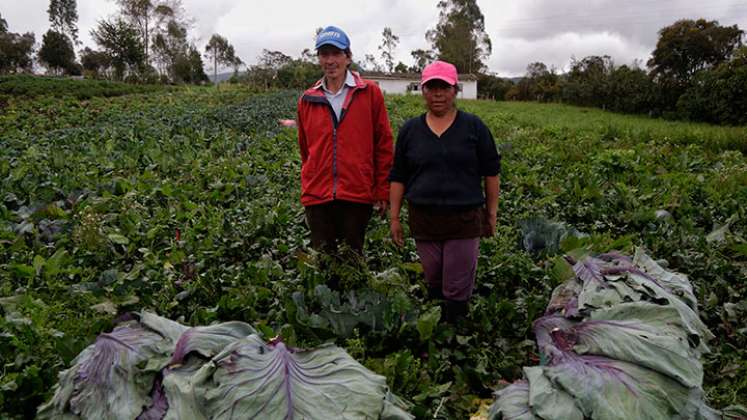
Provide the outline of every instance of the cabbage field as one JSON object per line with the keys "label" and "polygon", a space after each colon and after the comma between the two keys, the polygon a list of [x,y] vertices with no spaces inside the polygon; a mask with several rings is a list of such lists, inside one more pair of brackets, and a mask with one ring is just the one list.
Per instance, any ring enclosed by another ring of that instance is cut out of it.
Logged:
{"label": "cabbage field", "polygon": [[[747,144],[747,129],[662,121],[567,106],[463,100],[458,106],[480,116],[492,130],[503,159],[498,235],[481,243],[476,290],[467,321],[455,327],[439,323],[439,304],[428,298],[412,240],[401,250],[390,242],[387,221],[375,218],[367,234],[365,265],[330,265],[343,280],[341,293],[324,287],[329,271],[319,269],[322,258],[311,251],[299,198],[300,163],[294,130],[277,122],[295,116],[296,91],[254,92],[239,86],[159,89],[146,93],[108,90],[113,97],[97,96],[96,88],[76,96],[74,84],[67,84],[50,95],[27,96],[22,88],[0,92],[0,418],[31,418],[52,396],[60,373],[73,366],[73,360],[101,334],[145,311],[180,323],[176,329],[241,321],[266,343],[279,335],[285,346],[330,351],[332,343],[345,351],[347,362],[384,376],[389,390],[415,418],[465,419],[480,411],[486,415],[496,391],[524,377],[526,367],[544,363],[531,325],[546,313],[554,289],[574,275],[569,255],[634,255],[640,248],[668,269],[688,275],[699,317],[714,336],[702,356],[703,401],[715,409],[747,403]],[[424,112],[419,97],[387,97],[394,133],[406,119]]]}

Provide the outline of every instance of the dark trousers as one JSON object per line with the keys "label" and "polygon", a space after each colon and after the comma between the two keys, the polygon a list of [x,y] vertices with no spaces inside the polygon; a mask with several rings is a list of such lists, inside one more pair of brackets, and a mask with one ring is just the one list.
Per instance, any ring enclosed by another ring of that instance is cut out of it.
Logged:
{"label": "dark trousers", "polygon": [[372,215],[372,205],[336,200],[327,203],[305,207],[306,220],[311,232],[311,244],[313,248],[319,251],[331,254],[336,254],[339,245],[344,244],[357,253],[362,255],[366,227]]}
{"label": "dark trousers", "polygon": [[470,238],[439,241],[432,241],[416,240],[417,252],[420,258],[423,268],[426,281],[430,289],[440,289],[443,297],[451,301],[466,302],[471,296],[474,288],[479,248],[480,238]]}

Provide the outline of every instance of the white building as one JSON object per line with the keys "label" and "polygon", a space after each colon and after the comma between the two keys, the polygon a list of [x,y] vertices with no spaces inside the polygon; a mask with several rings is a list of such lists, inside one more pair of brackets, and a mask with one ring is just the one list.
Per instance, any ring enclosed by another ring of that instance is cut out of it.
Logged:
{"label": "white building", "polygon": [[[420,94],[420,74],[416,73],[380,73],[366,72],[361,74],[364,79],[376,82],[384,93],[391,94]],[[460,91],[456,97],[466,99],[477,99],[477,80],[474,75],[466,74],[461,74],[458,76],[459,80]]]}

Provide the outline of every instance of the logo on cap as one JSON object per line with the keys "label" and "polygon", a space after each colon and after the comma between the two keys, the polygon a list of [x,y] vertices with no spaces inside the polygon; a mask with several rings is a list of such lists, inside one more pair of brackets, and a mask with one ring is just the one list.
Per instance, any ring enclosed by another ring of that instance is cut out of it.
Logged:
{"label": "logo on cap", "polygon": [[334,26],[328,26],[321,31],[317,36],[315,48],[318,49],[324,45],[331,45],[343,50],[350,48],[350,41],[347,35],[341,29]]}

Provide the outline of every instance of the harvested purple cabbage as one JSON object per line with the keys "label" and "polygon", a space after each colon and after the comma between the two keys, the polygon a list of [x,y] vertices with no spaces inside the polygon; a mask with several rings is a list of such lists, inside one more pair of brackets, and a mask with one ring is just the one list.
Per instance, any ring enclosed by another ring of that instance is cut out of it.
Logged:
{"label": "harvested purple cabbage", "polygon": [[524,368],[524,379],[497,393],[497,399],[491,408],[490,419],[649,419],[673,418],[690,419],[718,419],[722,416],[704,403],[702,390],[703,368],[700,357],[709,350],[706,344],[713,336],[697,315],[695,297],[690,284],[684,275],[667,271],[639,249],[633,259],[615,253],[577,260],[573,268],[575,277],[556,288],[544,316],[536,321],[533,328],[544,365]]}
{"label": "harvested purple cabbage", "polygon": [[370,371],[350,357],[344,350],[330,344],[309,350],[292,349],[280,340],[265,343],[250,325],[239,322],[229,322],[209,326],[189,328],[144,311],[139,319],[120,326],[110,333],[102,334],[74,360],[73,367],[61,373],[53,398],[39,409],[39,418],[160,420],[165,419],[220,419],[243,418],[268,419],[411,419],[405,403],[389,392],[385,378]]}

